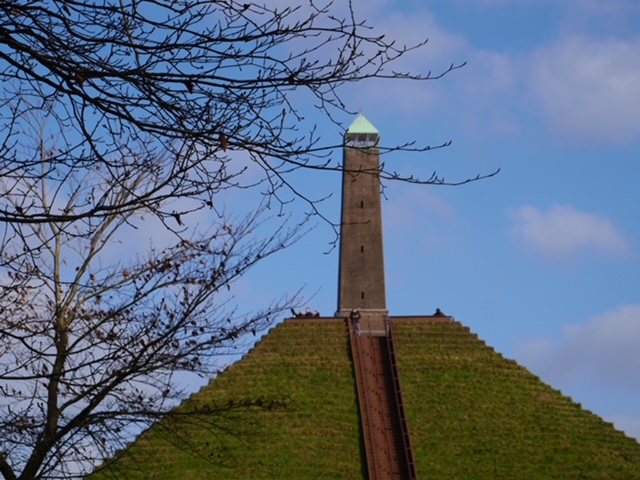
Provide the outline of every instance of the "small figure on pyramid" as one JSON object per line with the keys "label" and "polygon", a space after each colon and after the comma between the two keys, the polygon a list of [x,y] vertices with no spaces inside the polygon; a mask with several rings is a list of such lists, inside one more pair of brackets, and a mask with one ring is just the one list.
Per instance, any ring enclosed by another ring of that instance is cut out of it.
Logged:
{"label": "small figure on pyramid", "polygon": [[355,330],[359,335],[360,331],[360,326],[361,314],[358,308],[354,308],[350,313],[350,319],[354,327]]}

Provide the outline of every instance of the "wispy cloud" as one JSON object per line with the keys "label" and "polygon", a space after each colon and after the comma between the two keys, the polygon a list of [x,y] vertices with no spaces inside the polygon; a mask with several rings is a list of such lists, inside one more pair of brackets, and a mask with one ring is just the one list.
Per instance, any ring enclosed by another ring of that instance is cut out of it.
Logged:
{"label": "wispy cloud", "polygon": [[533,54],[529,63],[528,86],[534,105],[539,108],[557,134],[588,143],[596,142],[626,144],[640,139],[640,42],[640,38],[630,39],[595,39],[582,36],[571,36],[557,40]]}
{"label": "wispy cloud", "polygon": [[[393,38],[398,48],[405,46],[414,46],[428,40],[427,44],[421,48],[408,53],[396,61],[386,74],[391,74],[391,69],[395,72],[409,72],[435,76],[447,71],[451,64],[461,64],[468,58],[466,53],[469,47],[463,35],[448,31],[439,25],[433,16],[426,11],[414,11],[407,13],[389,10],[389,5],[378,5],[374,7],[368,6],[361,10],[380,33],[384,33],[387,38]],[[444,87],[443,82],[403,82],[391,83],[386,80],[375,80],[356,84],[347,89],[351,104],[363,109],[374,100],[377,109],[388,108],[391,112],[401,109],[403,115],[418,116],[424,113],[425,109],[432,111],[442,111],[448,107],[442,91]]]}
{"label": "wispy cloud", "polygon": [[512,238],[529,252],[548,258],[571,260],[584,253],[593,252],[616,256],[627,256],[631,251],[630,242],[611,220],[599,215],[579,211],[571,205],[555,205],[545,212],[533,206],[523,206],[509,212],[514,223],[511,230]]}
{"label": "wispy cloud", "polygon": [[[354,91],[354,101],[364,107],[374,97],[381,103],[402,109],[404,115],[415,115],[427,109],[437,115],[449,115],[452,111],[471,128],[510,133],[519,131],[518,122],[526,122],[531,114],[538,115],[545,120],[546,127],[570,143],[627,144],[640,140],[640,54],[640,38],[631,33],[615,30],[615,26],[638,15],[639,5],[627,0],[595,0],[566,2],[561,5],[549,0],[548,4],[560,19],[549,28],[556,28],[546,44],[528,51],[509,52],[475,48],[466,36],[443,27],[427,10],[417,11],[411,15],[395,12],[389,15],[384,2],[368,9],[380,30],[398,39],[399,44],[414,44],[428,36],[430,44],[401,61],[395,68],[410,71],[442,71],[452,63],[469,62],[464,70],[448,77],[445,81],[426,84],[408,82],[401,88],[390,89],[387,82],[369,82]],[[541,3],[507,0],[459,0],[461,9],[470,4],[499,8],[512,4],[518,7]]]}
{"label": "wispy cloud", "polygon": [[409,275],[412,269],[425,258],[425,251],[429,255],[451,253],[464,242],[459,232],[464,228],[464,223],[453,205],[441,196],[428,189],[418,187],[410,188],[395,188],[388,200],[383,203],[383,221],[385,229],[385,259],[395,268],[403,264],[404,268],[402,275]]}
{"label": "wispy cloud", "polygon": [[640,304],[618,306],[620,307],[597,316],[582,324],[564,325],[562,332],[562,336],[559,340],[541,339],[532,340],[522,344],[517,348],[519,357],[537,373],[559,383],[587,381],[605,387],[640,391],[640,371],[637,367],[640,363]]}

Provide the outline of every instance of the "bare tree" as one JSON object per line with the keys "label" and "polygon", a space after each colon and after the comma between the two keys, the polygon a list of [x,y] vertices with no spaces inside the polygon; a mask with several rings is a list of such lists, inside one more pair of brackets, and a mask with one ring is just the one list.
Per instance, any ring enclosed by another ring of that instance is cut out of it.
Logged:
{"label": "bare tree", "polygon": [[[316,203],[300,194],[291,176],[299,169],[341,170],[330,154],[334,145],[320,143],[313,124],[303,119],[304,106],[312,104],[329,121],[348,109],[338,94],[341,85],[369,78],[431,80],[459,67],[455,65],[435,76],[396,72],[389,68],[399,58],[425,43],[408,47],[396,45],[358,20],[350,4],[311,1],[299,6],[229,0],[48,0],[36,1],[0,0],[0,291],[0,472],[7,480],[79,476],[127,440],[134,427],[142,428],[166,412],[181,395],[174,377],[180,372],[212,373],[216,357],[237,345],[241,336],[264,327],[294,300],[286,297],[249,316],[238,315],[224,293],[250,266],[296,241],[301,229],[264,221],[261,213],[274,202],[284,208],[288,194],[308,200],[310,214],[317,213]],[[144,222],[155,222],[172,235],[169,240],[137,256],[116,254],[114,246]],[[234,220],[217,203],[224,190],[259,187],[265,194],[265,207]],[[381,180],[397,179],[419,183],[445,183],[438,177],[417,179],[382,170]],[[195,217],[207,213],[207,229],[195,228]],[[247,167],[260,175],[243,176]],[[415,149],[409,144],[388,149]]]}
{"label": "bare tree", "polygon": [[[78,475],[128,440],[131,432],[156,420],[182,397],[174,377],[180,371],[215,374],[215,356],[230,352],[244,335],[262,329],[291,305],[287,297],[249,316],[239,317],[221,295],[256,262],[288,246],[300,233],[278,226],[265,233],[260,230],[260,211],[236,221],[214,215],[208,229],[179,237],[161,247],[133,257],[114,249],[131,228],[144,223],[145,210],[133,212],[56,222],[16,224],[4,229],[0,301],[0,471],[5,479],[67,477]],[[47,211],[55,204],[62,210],[72,210],[76,202],[110,177],[103,178],[100,170],[87,170],[81,175],[73,171],[65,176],[65,200],[59,199],[58,185],[30,177],[10,184],[13,191],[23,191],[30,204]],[[126,203],[154,172],[134,172],[104,192],[113,205]],[[42,149],[42,168],[47,170],[48,149]]]}
{"label": "bare tree", "polygon": [[[25,202],[16,210],[11,203],[0,200],[0,220],[12,222],[63,221],[135,210],[141,204],[166,219],[174,212],[164,209],[163,199],[179,197],[193,200],[189,208],[211,207],[220,188],[237,185],[239,171],[227,153],[240,150],[257,166],[270,193],[291,185],[288,179],[297,168],[341,169],[329,154],[333,145],[320,144],[313,127],[301,117],[302,105],[312,104],[329,119],[347,108],[338,94],[339,86],[369,78],[439,79],[447,71],[434,76],[392,71],[391,64],[411,50],[424,45],[398,46],[357,19],[350,4],[337,6],[327,1],[309,1],[305,6],[279,6],[279,2],[247,2],[234,0],[54,1],[22,2],[7,0],[0,2],[0,79],[3,85],[0,174],[6,178],[43,174],[32,171],[38,166],[15,151],[15,140],[21,133],[19,118],[33,109],[46,110],[63,128],[65,146],[48,157],[48,177],[58,168],[77,169],[101,167],[116,185],[134,169],[154,170],[154,181],[142,187],[126,203],[114,203],[103,191],[76,203],[71,210],[45,210]],[[435,176],[428,179],[405,179],[416,182],[438,183],[443,180]],[[382,171],[382,180],[400,178],[395,172]]]}

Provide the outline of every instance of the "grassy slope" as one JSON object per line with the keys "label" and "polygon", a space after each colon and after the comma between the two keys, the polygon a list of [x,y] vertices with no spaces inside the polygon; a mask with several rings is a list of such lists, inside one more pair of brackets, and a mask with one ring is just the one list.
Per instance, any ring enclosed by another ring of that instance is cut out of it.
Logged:
{"label": "grassy slope", "polygon": [[458,323],[434,324],[396,320],[394,326],[398,361],[418,472],[421,478],[490,480],[501,479],[616,479],[625,480],[640,478],[640,445],[557,391],[546,385],[538,378],[512,361],[504,359]]}
{"label": "grassy slope", "polygon": [[221,404],[229,400],[239,403],[244,399],[254,400],[263,397],[267,406],[270,399],[283,399],[286,404],[286,408],[238,408],[216,414],[214,418],[216,426],[208,427],[164,422],[144,434],[117,463],[118,469],[110,472],[126,479],[268,479],[289,478],[298,480],[313,479],[363,479],[360,445],[360,424],[345,322],[288,322],[275,328],[242,360],[232,366],[180,408],[190,409],[194,406]]}
{"label": "grassy slope", "polygon": [[[444,480],[546,479],[625,480],[640,478],[640,445],[544,383],[514,362],[504,359],[458,323],[430,324],[420,320],[408,322],[399,319],[394,321],[398,360],[418,471],[421,479]],[[118,477],[130,479],[315,479],[320,478],[363,479],[359,419],[345,324],[327,321],[302,323],[290,321],[275,328],[256,348],[181,407],[187,409],[246,399],[284,399],[287,408],[234,408],[208,417],[216,423],[214,427],[166,421],[146,432],[118,462]]]}

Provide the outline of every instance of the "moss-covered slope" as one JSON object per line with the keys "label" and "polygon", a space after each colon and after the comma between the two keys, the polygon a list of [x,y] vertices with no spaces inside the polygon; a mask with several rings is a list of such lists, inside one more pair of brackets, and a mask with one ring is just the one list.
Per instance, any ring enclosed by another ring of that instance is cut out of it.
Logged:
{"label": "moss-covered slope", "polygon": [[[215,410],[215,414],[193,419],[187,416],[164,421],[147,431],[107,470],[91,478],[164,479],[364,479],[360,422],[346,326],[342,321],[322,319],[285,322],[271,331],[252,351],[180,407],[179,412]],[[640,478],[640,445],[513,362],[502,357],[457,322],[430,323],[427,319],[397,319],[393,320],[400,374],[419,477],[432,480],[546,479],[625,480]],[[231,409],[217,410],[232,401]]]}

